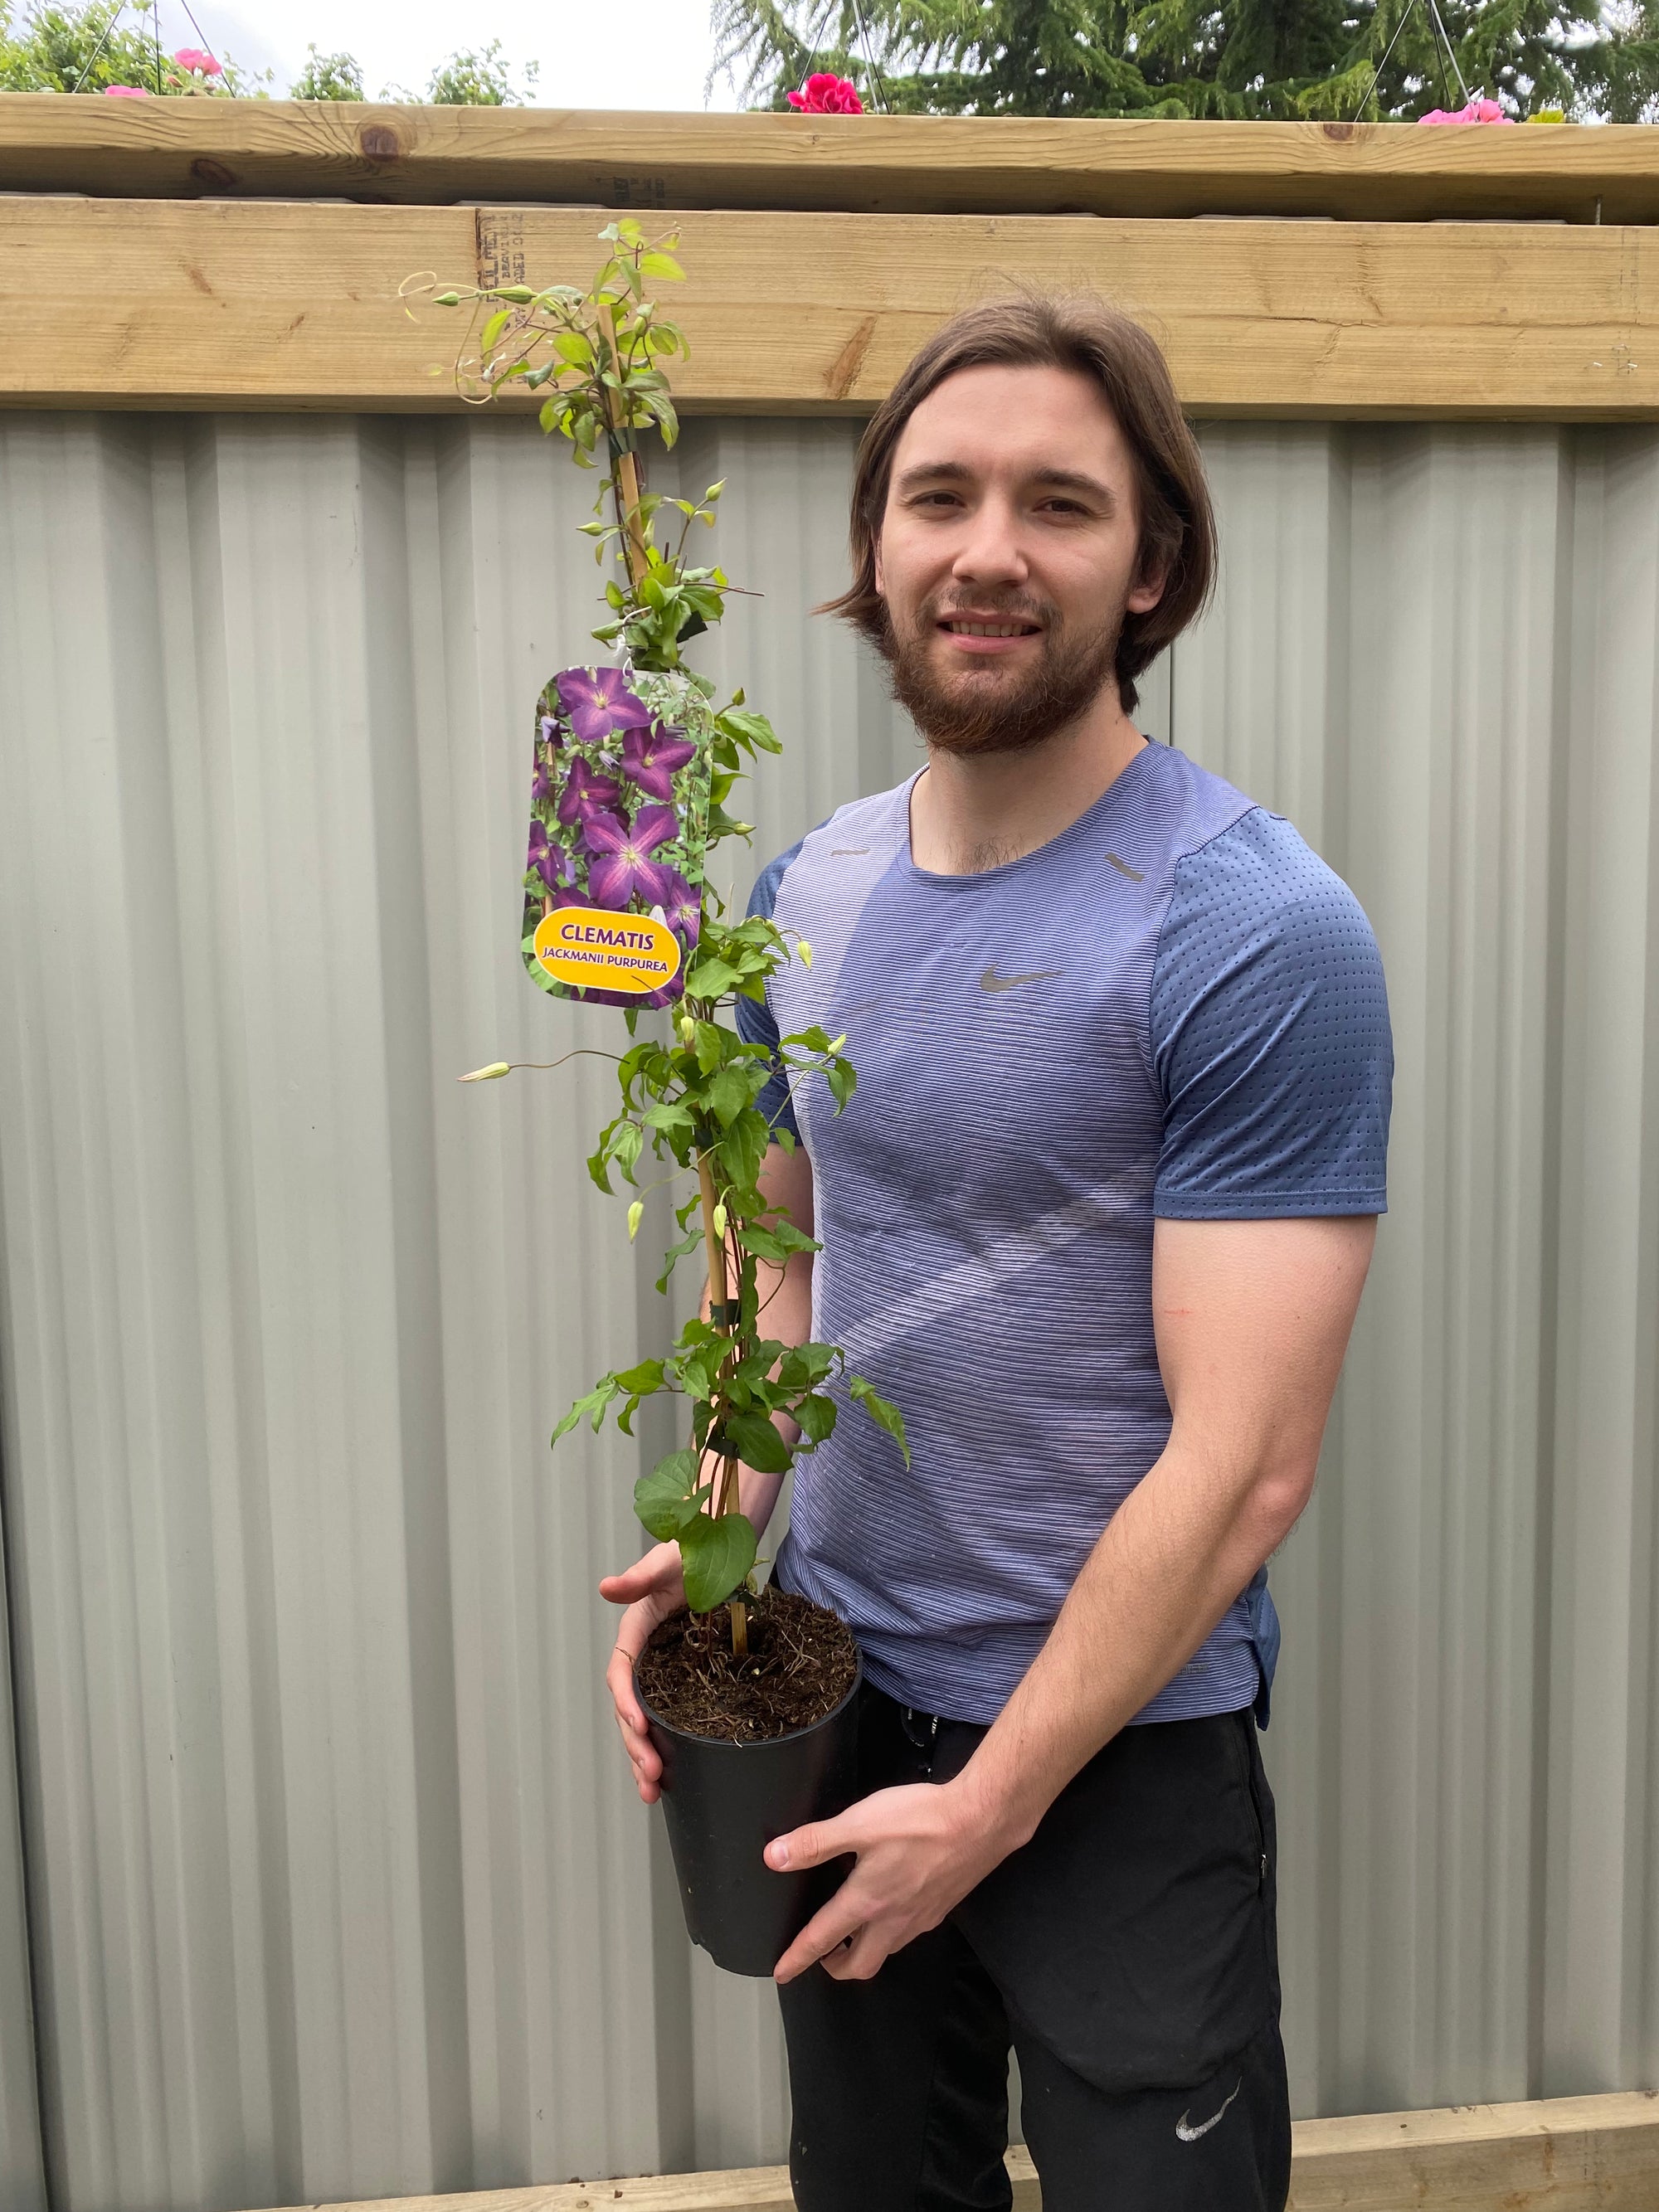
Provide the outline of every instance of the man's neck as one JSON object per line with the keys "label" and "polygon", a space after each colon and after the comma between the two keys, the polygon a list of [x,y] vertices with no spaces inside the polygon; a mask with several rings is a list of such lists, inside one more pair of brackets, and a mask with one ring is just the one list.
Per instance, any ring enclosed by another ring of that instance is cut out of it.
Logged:
{"label": "man's neck", "polygon": [[929,746],[928,764],[912,788],[909,811],[912,859],[918,868],[939,874],[971,874],[1006,864],[1051,842],[1094,805],[1139,752],[1146,741],[1117,704],[1115,686],[1086,715],[1036,745],[1014,752],[958,755]]}

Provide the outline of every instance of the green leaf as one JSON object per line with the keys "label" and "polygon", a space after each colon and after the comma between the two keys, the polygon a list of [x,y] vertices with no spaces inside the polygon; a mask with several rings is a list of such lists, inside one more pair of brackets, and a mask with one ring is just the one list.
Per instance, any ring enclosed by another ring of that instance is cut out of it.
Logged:
{"label": "green leaf", "polygon": [[697,960],[688,972],[686,981],[687,993],[700,999],[717,1000],[732,988],[738,980],[738,971],[718,957]]}
{"label": "green leaf", "polygon": [[744,1582],[753,1565],[757,1549],[756,1531],[745,1515],[732,1512],[714,1519],[702,1513],[679,1534],[687,1601],[693,1612],[707,1613],[730,1596]]}
{"label": "green leaf", "polygon": [[641,273],[645,276],[671,281],[684,281],[684,270],[678,260],[666,252],[653,250],[645,252],[640,262]]}
{"label": "green leaf", "polygon": [[700,1227],[686,1235],[681,1242],[672,1247],[665,1253],[663,1273],[657,1280],[655,1286],[660,1294],[666,1294],[669,1279],[678,1261],[702,1246],[705,1239]]}
{"label": "green leaf", "polygon": [[752,753],[757,749],[775,754],[782,751],[781,744],[767,717],[750,711],[739,711],[734,706],[719,718],[719,725]]}
{"label": "green leaf", "polygon": [[627,1370],[618,1371],[611,1378],[622,1390],[641,1396],[655,1392],[662,1387],[664,1376],[664,1362],[660,1359],[648,1359]]}
{"label": "green leaf", "polygon": [[841,1112],[856,1089],[857,1079],[855,1071],[849,1061],[838,1058],[829,1062],[824,1071],[829,1087],[835,1100],[836,1111]]}
{"label": "green leaf", "polygon": [[576,1401],[555,1429],[550,1441],[554,1446],[586,1416],[596,1432],[601,1425],[605,1409],[618,1394],[618,1382],[616,1376],[607,1376],[592,1390]]}
{"label": "green leaf", "polygon": [[793,1414],[809,1443],[816,1445],[825,1440],[834,1429],[837,1411],[835,1401],[828,1396],[814,1394],[802,1399],[793,1408]]}
{"label": "green leaf", "polygon": [[666,1456],[652,1472],[636,1483],[633,1495],[636,1515],[649,1533],[661,1541],[677,1537],[699,1510],[696,1485],[698,1465],[697,1455],[684,1448]]}
{"label": "green leaf", "polygon": [[870,1383],[861,1376],[848,1377],[848,1388],[851,1396],[863,1406],[871,1417],[898,1443],[907,1469],[910,1464],[910,1455],[902,1418],[896,1407],[879,1396]]}
{"label": "green leaf", "polygon": [[704,1087],[704,1096],[709,1108],[724,1129],[728,1127],[748,1106],[750,1101],[751,1087],[747,1071],[741,1066],[728,1065],[717,1070],[708,1079]]}
{"label": "green leaf", "polygon": [[695,1125],[693,1115],[684,1105],[676,1101],[669,1101],[650,1109],[642,1118],[647,1126],[667,1132],[680,1129],[690,1130]]}
{"label": "green leaf", "polygon": [[487,355],[496,342],[512,318],[512,309],[504,308],[491,315],[483,326],[479,343],[481,352]]}
{"label": "green leaf", "polygon": [[837,1346],[809,1341],[792,1348],[781,1364],[778,1378],[781,1386],[790,1392],[811,1389],[829,1376],[840,1363],[842,1356]]}
{"label": "green leaf", "polygon": [[770,1420],[760,1413],[732,1413],[722,1425],[723,1433],[732,1450],[746,1464],[763,1473],[786,1474],[791,1463],[790,1450]]}
{"label": "green leaf", "polygon": [[693,1042],[700,1072],[707,1075],[720,1066],[726,1056],[728,1041],[733,1033],[715,1024],[700,1021],[695,1024]]}

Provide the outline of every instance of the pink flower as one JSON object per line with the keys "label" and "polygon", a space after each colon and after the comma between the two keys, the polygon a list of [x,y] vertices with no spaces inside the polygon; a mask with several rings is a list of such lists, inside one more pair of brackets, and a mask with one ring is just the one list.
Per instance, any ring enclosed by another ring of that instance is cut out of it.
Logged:
{"label": "pink flower", "polygon": [[1418,118],[1420,125],[1513,124],[1514,118],[1505,114],[1499,103],[1494,100],[1481,98],[1471,100],[1463,109],[1450,112],[1438,109],[1431,112]]}
{"label": "pink flower", "polygon": [[145,88],[124,85],[109,85],[102,88],[105,96],[140,97],[149,97],[149,94]]}
{"label": "pink flower", "polygon": [[789,106],[805,112],[857,114],[864,112],[863,104],[851,80],[821,72],[809,76],[802,91],[790,90],[786,96]]}
{"label": "pink flower", "polygon": [[222,74],[222,66],[211,54],[198,49],[185,48],[176,51],[173,58],[178,65],[190,72],[215,77]]}

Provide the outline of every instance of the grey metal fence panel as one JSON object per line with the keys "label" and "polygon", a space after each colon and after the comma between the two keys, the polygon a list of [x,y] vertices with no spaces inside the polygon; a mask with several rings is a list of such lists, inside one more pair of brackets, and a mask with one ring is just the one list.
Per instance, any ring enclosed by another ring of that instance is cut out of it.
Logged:
{"label": "grey metal fence panel", "polygon": [[[40,2130],[21,1818],[18,1800],[5,1586],[0,1576],[0,2202],[11,2212],[46,2212],[45,2170]],[[3,1424],[0,1420],[0,1458],[3,1458]],[[3,1557],[3,1529],[0,1524],[0,1553]]]}
{"label": "grey metal fence panel", "polygon": [[[0,422],[0,1146],[6,1493],[47,2158],[64,2212],[181,2212],[775,2158],[787,2104],[770,1992],[719,1976],[684,1945],[659,1826],[632,1802],[597,1686],[612,1630],[592,1583],[633,1547],[625,1442],[545,1449],[555,1411],[664,1312],[581,1164],[604,1097],[602,1062],[466,1091],[452,1077],[494,1056],[554,1060],[592,1032],[525,983],[515,945],[529,702],[546,673],[584,648],[594,572],[577,537],[585,484],[522,423],[12,416]],[[1298,2109],[1330,2111],[1646,2084],[1659,2075],[1654,1767],[1655,888],[1659,437],[1650,432],[1222,427],[1207,433],[1227,555],[1216,610],[1148,683],[1145,724],[1290,814],[1366,902],[1387,959],[1401,1060],[1392,1202],[1315,1504],[1277,1570],[1288,1644],[1269,1754],[1282,1802],[1288,2021]],[[727,475],[720,555],[763,599],[739,601],[708,665],[774,713],[792,748],[756,800],[757,859],[920,757],[867,656],[804,610],[840,585],[853,424],[693,423],[677,462],[686,488]]]}

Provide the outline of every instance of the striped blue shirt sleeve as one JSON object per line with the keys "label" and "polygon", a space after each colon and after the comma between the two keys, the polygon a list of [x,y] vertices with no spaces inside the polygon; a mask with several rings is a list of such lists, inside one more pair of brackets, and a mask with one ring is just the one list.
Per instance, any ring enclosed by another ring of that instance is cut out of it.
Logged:
{"label": "striped blue shirt sleeve", "polygon": [[1385,986],[1377,945],[1358,899],[1285,821],[1258,807],[1180,861],[1152,973],[1150,1039],[1153,1066],[1165,1103],[1164,1131],[1154,1192],[1154,1214],[1167,1218],[1261,1218],[1383,1212],[1393,1059]]}

